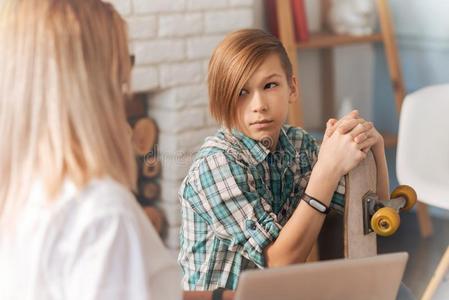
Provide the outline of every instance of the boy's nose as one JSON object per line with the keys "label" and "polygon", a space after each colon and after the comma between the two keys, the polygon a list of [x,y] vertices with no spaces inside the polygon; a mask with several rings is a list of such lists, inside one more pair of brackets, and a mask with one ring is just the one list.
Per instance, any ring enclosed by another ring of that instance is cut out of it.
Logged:
{"label": "boy's nose", "polygon": [[263,98],[261,94],[255,93],[251,102],[252,106],[252,111],[255,112],[265,112],[268,110],[268,106],[264,99]]}

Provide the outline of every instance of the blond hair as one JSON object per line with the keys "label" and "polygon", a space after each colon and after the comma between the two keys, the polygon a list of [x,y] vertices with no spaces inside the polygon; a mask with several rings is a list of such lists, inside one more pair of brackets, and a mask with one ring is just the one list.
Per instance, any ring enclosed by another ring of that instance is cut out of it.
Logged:
{"label": "blond hair", "polygon": [[135,166],[125,114],[123,88],[129,87],[130,67],[125,23],[111,5],[98,0],[2,0],[0,10],[0,135],[3,141],[0,145],[0,225],[9,217],[29,195],[31,182],[38,180],[42,182],[49,200],[56,196],[65,179],[70,179],[80,188],[94,178],[109,176],[131,189],[135,186],[136,177]]}
{"label": "blond hair", "polygon": [[257,69],[263,62],[267,56],[274,53],[278,55],[289,84],[292,84],[292,66],[285,49],[282,44],[277,38],[270,34],[261,30],[255,29],[244,29],[228,34],[224,39],[215,49],[209,62],[208,77],[209,107],[211,115],[216,119],[219,124],[223,125],[229,129],[233,127],[237,124],[236,114],[237,104],[239,93],[249,79]]}

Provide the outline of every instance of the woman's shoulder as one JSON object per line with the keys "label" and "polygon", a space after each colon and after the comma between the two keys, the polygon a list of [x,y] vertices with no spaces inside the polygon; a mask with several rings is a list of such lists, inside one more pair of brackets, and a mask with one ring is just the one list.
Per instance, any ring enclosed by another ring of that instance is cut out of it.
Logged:
{"label": "woman's shoulder", "polygon": [[136,204],[136,199],[129,189],[120,183],[109,177],[105,177],[103,178],[93,179],[76,194],[76,200],[80,202],[81,205],[92,205],[98,208],[111,211],[116,210],[121,210],[130,207],[130,203]]}
{"label": "woman's shoulder", "polygon": [[77,187],[70,180],[66,180],[61,190],[59,198],[54,202],[53,213],[53,220],[62,222],[70,228],[78,228],[78,229],[90,227],[107,222],[111,224],[115,222],[126,223],[141,223],[143,213],[133,194],[123,185],[109,177],[93,179],[81,188]]}

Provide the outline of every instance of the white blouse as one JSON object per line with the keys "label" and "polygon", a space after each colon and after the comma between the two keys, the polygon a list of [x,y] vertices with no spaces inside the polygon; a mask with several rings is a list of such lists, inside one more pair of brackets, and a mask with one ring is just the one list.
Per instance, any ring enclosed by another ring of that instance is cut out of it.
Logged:
{"label": "white blouse", "polygon": [[164,300],[181,299],[180,271],[174,258],[168,253],[148,219],[131,193],[118,183],[111,179],[99,179],[93,181],[79,192],[71,182],[66,182],[57,200],[46,204],[41,185],[35,184],[30,197],[18,216],[14,234],[0,236],[0,299],[16,300],[47,299],[81,300],[100,299]]}

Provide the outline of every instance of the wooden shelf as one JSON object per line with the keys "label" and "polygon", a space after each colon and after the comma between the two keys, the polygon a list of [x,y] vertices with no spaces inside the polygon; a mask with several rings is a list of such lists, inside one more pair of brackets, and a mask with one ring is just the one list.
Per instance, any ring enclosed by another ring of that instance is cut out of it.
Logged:
{"label": "wooden shelf", "polygon": [[311,34],[308,41],[300,42],[296,44],[297,48],[302,49],[306,49],[329,48],[334,47],[340,45],[347,45],[363,43],[374,42],[381,42],[383,37],[381,33],[374,34],[361,36],[343,35],[338,35],[328,32],[321,32],[319,33]]}

